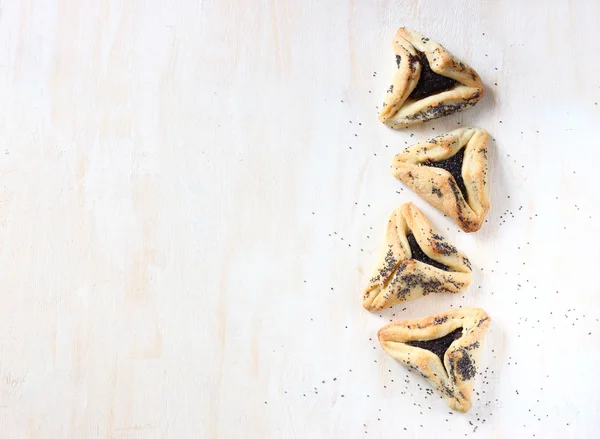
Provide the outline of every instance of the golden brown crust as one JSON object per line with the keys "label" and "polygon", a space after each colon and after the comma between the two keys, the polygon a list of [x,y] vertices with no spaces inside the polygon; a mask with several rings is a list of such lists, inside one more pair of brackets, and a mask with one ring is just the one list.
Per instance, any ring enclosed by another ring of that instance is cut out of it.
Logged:
{"label": "golden brown crust", "polygon": [[[472,276],[470,263],[467,257],[447,241],[431,224],[422,212],[412,203],[407,203],[394,210],[389,219],[384,242],[379,262],[363,295],[363,306],[370,311],[376,311],[401,302],[415,299],[433,293],[457,293],[465,291],[471,281]],[[411,233],[422,250],[429,258],[448,267],[447,271],[411,258],[411,251],[407,236]]]}
{"label": "golden brown crust", "polygon": [[[484,93],[483,83],[475,70],[457,59],[443,47],[416,32],[401,27],[397,32],[393,41],[393,48],[396,58],[397,69],[387,93],[379,117],[382,122],[394,129],[398,129],[417,124],[469,108],[474,105],[480,100]],[[449,89],[426,97],[415,99],[410,97],[420,78],[422,67],[419,57],[419,51],[426,56],[431,69],[435,73],[455,80],[456,84]]]}
{"label": "golden brown crust", "polygon": [[[474,232],[479,230],[490,207],[487,174],[488,165],[487,160],[488,133],[484,129],[465,127],[409,147],[393,158],[392,167],[393,175],[407,185],[430,204],[451,218],[466,232]],[[453,156],[464,147],[465,148],[461,171],[467,198],[465,199],[454,178],[447,170],[427,165],[432,162],[440,162]]]}
{"label": "golden brown crust", "polygon": [[[378,333],[378,338],[384,350],[407,367],[420,373],[428,380],[435,389],[441,393],[450,408],[464,413],[471,408],[473,386],[481,345],[491,320],[484,310],[477,308],[461,308],[422,318],[394,322],[380,329]],[[458,328],[462,328],[462,336],[451,343],[443,356],[443,365],[438,356],[429,350],[407,344],[407,342],[433,340],[446,336]]]}

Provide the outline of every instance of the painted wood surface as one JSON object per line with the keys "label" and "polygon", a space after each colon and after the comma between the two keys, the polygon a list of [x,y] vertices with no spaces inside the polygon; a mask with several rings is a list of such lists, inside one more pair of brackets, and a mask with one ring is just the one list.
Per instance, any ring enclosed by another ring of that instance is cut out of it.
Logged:
{"label": "painted wood surface", "polygon": [[[599,101],[600,3],[592,1],[411,1],[7,0],[0,2],[0,438],[381,438],[528,437],[593,438],[599,435],[600,288],[595,277],[600,262]],[[362,310],[359,297],[376,260],[387,216],[395,206],[411,200],[474,262],[475,276],[469,292],[455,296],[431,296],[375,315]],[[469,304],[483,307],[493,319],[482,356],[475,405],[467,415],[453,414],[421,378],[411,375],[377,346],[376,330],[393,319],[417,317]],[[390,159],[406,145],[460,126],[480,126],[491,132],[491,210],[482,231],[468,236],[389,175]],[[474,109],[406,131],[393,132],[375,118],[394,66],[390,39],[401,24],[417,29],[471,64],[483,77],[488,94]]]}

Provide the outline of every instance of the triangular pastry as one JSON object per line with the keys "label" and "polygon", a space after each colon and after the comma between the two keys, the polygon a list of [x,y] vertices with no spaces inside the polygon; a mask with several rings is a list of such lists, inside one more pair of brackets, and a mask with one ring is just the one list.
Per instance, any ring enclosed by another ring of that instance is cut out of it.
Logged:
{"label": "triangular pastry", "polygon": [[488,134],[484,129],[465,127],[409,147],[393,158],[392,167],[393,175],[407,185],[430,204],[454,220],[464,232],[473,232],[479,230],[490,206],[487,176],[487,154]]}
{"label": "triangular pastry", "polygon": [[424,37],[416,32],[401,27],[397,32],[393,41],[393,47],[397,69],[387,93],[378,119],[395,130],[461,111],[474,105],[480,100],[484,93],[483,83],[477,73],[470,67],[457,59],[439,44]]}
{"label": "triangular pastry", "polygon": [[466,290],[472,279],[471,266],[467,257],[446,240],[430,223],[422,212],[412,203],[407,203],[394,210],[389,219],[384,242],[379,262],[363,295],[363,306],[370,311],[376,311],[398,303],[419,298],[432,293],[459,293]]}
{"label": "triangular pastry", "polygon": [[378,337],[384,350],[411,370],[418,372],[442,395],[451,409],[466,413],[471,408],[473,384],[477,369],[477,364],[482,342],[491,320],[484,310],[477,308],[462,308],[422,318],[394,322],[379,330]]}

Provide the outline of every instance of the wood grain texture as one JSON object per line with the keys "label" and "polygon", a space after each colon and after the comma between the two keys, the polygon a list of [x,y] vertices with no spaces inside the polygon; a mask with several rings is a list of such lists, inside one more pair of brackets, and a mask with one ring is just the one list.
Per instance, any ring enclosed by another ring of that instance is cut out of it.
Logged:
{"label": "wood grain texture", "polygon": [[[533,437],[594,438],[600,430],[600,391],[596,372],[600,358],[600,287],[593,276],[600,262],[600,187],[596,179],[600,153],[596,131],[600,114],[598,1],[315,1],[4,0],[0,6],[0,438],[196,438]],[[428,396],[426,382],[408,373],[376,344],[376,331],[392,319],[417,317],[468,304],[483,307],[494,319],[483,351],[477,401],[468,415],[450,414],[438,395]],[[395,206],[411,200],[474,262],[475,280],[465,295],[429,297],[371,315],[360,304],[361,291],[376,261],[386,219]],[[391,157],[407,145],[458,126],[477,125],[491,132],[491,211],[480,233],[466,235],[389,175]],[[417,29],[468,62],[483,77],[488,93],[474,109],[404,132],[392,132],[375,117],[394,66],[390,41],[401,24]]]}

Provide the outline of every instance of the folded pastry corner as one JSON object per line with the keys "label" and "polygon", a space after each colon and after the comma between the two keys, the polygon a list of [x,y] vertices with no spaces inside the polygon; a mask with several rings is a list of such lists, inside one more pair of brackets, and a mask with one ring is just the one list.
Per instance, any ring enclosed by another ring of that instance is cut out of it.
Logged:
{"label": "folded pastry corner", "polygon": [[480,229],[490,206],[487,174],[488,168],[487,152],[488,134],[485,130],[478,128],[464,127],[409,147],[394,157],[392,164],[392,174],[407,185],[430,204],[454,220],[464,232],[474,232]]}
{"label": "folded pastry corner", "polygon": [[484,93],[483,83],[475,70],[457,59],[439,44],[415,32],[402,27],[397,32],[393,41],[393,48],[397,68],[390,86],[387,91],[379,119],[391,128],[398,129],[448,115],[471,107],[479,101]]}
{"label": "folded pastry corner", "polygon": [[474,379],[476,375],[479,355],[484,337],[491,320],[484,310],[477,308],[461,308],[422,318],[394,322],[378,330],[378,338],[383,349],[409,369],[419,373],[441,394],[450,408],[465,413],[472,407],[472,396]]}
{"label": "folded pastry corner", "polygon": [[389,306],[402,302],[419,298],[432,293],[459,293],[465,291],[472,279],[471,264],[467,257],[449,242],[433,227],[425,216],[414,204],[409,202],[395,209],[392,213],[388,222],[385,238],[378,264],[363,294],[363,307],[370,311],[377,311]]}

